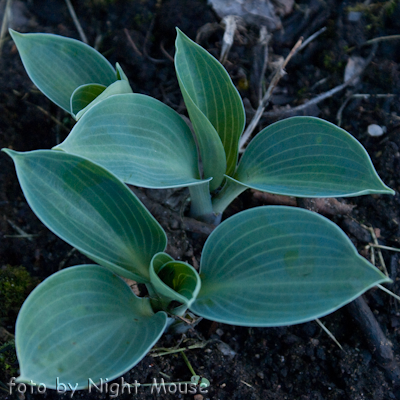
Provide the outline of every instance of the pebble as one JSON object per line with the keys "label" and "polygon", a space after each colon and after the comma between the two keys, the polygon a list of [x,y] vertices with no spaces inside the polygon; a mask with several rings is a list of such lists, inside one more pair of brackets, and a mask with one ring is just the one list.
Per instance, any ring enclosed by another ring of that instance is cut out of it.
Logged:
{"label": "pebble", "polygon": [[218,350],[224,355],[227,356],[232,359],[235,357],[236,353],[230,346],[223,342],[220,342],[217,346]]}
{"label": "pebble", "polygon": [[378,137],[383,135],[386,129],[385,128],[387,127],[382,127],[376,124],[372,124],[368,126],[367,130],[369,135],[373,137]]}
{"label": "pebble", "polygon": [[357,22],[361,19],[362,13],[360,12],[354,11],[350,11],[348,15],[348,21],[353,22]]}

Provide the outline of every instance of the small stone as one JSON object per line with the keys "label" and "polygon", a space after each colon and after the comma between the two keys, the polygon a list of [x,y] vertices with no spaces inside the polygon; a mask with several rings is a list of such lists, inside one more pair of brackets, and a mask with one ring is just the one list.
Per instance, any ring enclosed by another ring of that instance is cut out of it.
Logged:
{"label": "small stone", "polygon": [[223,342],[220,342],[217,346],[218,350],[224,355],[227,356],[232,359],[235,357],[236,353],[230,346]]}
{"label": "small stone", "polygon": [[260,379],[264,379],[264,373],[262,372],[258,372],[257,375]]}
{"label": "small stone", "polygon": [[384,133],[384,128],[376,124],[372,124],[368,126],[368,133],[370,136],[377,137],[382,136]]}
{"label": "small stone", "polygon": [[216,334],[221,337],[222,335],[223,337],[224,331],[222,329],[218,328],[216,331]]}
{"label": "small stone", "polygon": [[354,11],[350,11],[348,15],[348,21],[353,22],[357,22],[361,19],[362,13],[360,12]]}
{"label": "small stone", "polygon": [[194,395],[194,400],[203,400],[203,396],[201,394],[198,394]]}
{"label": "small stone", "polygon": [[351,86],[356,86],[360,79],[359,77],[364,68],[366,61],[364,58],[357,56],[351,56],[348,60],[345,68],[344,77],[344,82],[346,82],[354,78],[353,82],[351,82]]}

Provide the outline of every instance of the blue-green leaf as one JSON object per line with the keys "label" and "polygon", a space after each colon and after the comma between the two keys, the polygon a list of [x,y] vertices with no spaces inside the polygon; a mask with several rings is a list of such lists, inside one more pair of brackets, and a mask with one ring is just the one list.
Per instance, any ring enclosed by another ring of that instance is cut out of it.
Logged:
{"label": "blue-green leaf", "polygon": [[141,282],[149,282],[149,266],[154,254],[164,250],[166,245],[166,235],[162,228],[136,197],[118,178],[102,167],[84,158],[59,151],[41,150],[23,153],[3,149],[15,162],[17,173],[22,189],[29,204],[41,221],[52,231],[94,261],[120,275]]}
{"label": "blue-green leaf", "polygon": [[190,309],[195,313],[208,319],[230,324],[246,326],[279,326],[300,323],[315,319],[330,313],[351,301],[373,286],[390,280],[364,258],[359,255],[349,239],[334,223],[315,213],[301,209],[279,206],[257,207],[237,214],[225,221],[211,233],[202,252],[200,275],[202,282],[201,291]]}
{"label": "blue-green leaf", "polygon": [[148,96],[137,94],[125,94],[110,97],[93,106],[77,123],[65,141],[56,147],[70,153],[83,156],[105,167],[127,183],[141,187],[160,188],[180,187],[199,184],[205,181],[200,180],[198,168],[198,156],[195,142],[189,128],[180,116],[173,110],[159,101]]}
{"label": "blue-green leaf", "polygon": [[190,39],[177,28],[175,65],[178,77],[187,94],[199,109],[207,118],[218,133],[225,149],[227,165],[227,175],[231,175],[235,171],[238,154],[238,142],[244,128],[245,116],[242,100],[227,71],[211,54]]}
{"label": "blue-green leaf", "polygon": [[57,389],[56,382],[63,383],[67,390],[87,388],[91,380],[95,383],[110,381],[125,373],[137,364],[157,341],[164,331],[168,319],[164,312],[153,313],[148,298],[137,298],[124,281],[106,269],[95,265],[82,265],[63,270],[49,277],[32,292],[23,305],[18,317],[16,327],[16,347],[20,368],[20,375],[16,382],[43,384],[48,388]]}
{"label": "blue-green leaf", "polygon": [[10,29],[10,33],[16,45],[27,73],[35,85],[51,100],[66,111],[70,113],[70,98],[76,88],[85,84],[94,83],[108,86],[116,80],[116,72],[110,63],[97,51],[84,43],[77,40],[56,35],[38,33],[22,34]]}
{"label": "blue-green leaf", "polygon": [[275,123],[262,130],[249,144],[240,162],[234,179],[245,186],[267,192],[300,197],[340,197],[379,193],[395,193],[382,182],[376,172],[366,151],[356,139],[344,130],[322,119],[311,117],[293,117]]}
{"label": "blue-green leaf", "polygon": [[181,90],[199,145],[205,178],[214,177],[210,184],[210,189],[215,190],[222,182],[224,173],[229,173],[233,171],[237,160],[238,142],[244,123],[244,112],[240,97],[232,83],[229,76],[222,66],[207,52],[187,37],[178,28],[177,32],[175,62],[176,73]]}

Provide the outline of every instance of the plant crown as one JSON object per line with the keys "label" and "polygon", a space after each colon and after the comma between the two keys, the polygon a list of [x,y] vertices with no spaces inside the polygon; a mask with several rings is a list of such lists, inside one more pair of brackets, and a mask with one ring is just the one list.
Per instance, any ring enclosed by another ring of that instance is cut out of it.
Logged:
{"label": "plant crown", "polygon": [[[80,389],[87,387],[88,380],[113,379],[128,371],[142,359],[176,317],[191,312],[211,320],[242,326],[263,327],[297,324],[323,316],[348,303],[373,286],[390,280],[358,253],[343,231],[326,218],[306,210],[281,206],[256,207],[239,213],[221,223],[207,239],[201,256],[200,275],[190,264],[175,260],[165,252],[167,241],[165,231],[125,184],[149,188],[189,188],[191,200],[190,216],[216,224],[229,203],[247,188],[278,194],[301,197],[341,197],[380,193],[394,193],[379,178],[365,149],[349,133],[326,121],[310,117],[293,117],[274,123],[258,133],[248,146],[238,164],[238,145],[245,123],[244,108],[239,94],[223,66],[205,50],[177,29],[175,64],[177,77],[194,132],[174,110],[154,98],[132,92],[127,77],[118,63],[115,68],[99,53],[80,41],[55,35],[11,32],[29,77],[46,96],[74,117],[77,122],[64,142],[49,150],[22,152],[3,149],[13,160],[22,189],[33,211],[50,230],[93,260],[95,264],[76,266],[59,271],[42,282],[29,296],[20,310],[16,326],[16,348],[20,366],[19,382],[38,382],[55,389],[56,377]],[[146,284],[150,296],[137,297],[120,277]]]}

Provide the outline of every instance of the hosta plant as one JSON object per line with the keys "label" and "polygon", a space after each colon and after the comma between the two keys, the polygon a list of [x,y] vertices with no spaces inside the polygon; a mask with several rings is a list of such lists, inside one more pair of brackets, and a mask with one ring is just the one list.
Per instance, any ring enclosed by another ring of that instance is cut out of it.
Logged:
{"label": "hosta plant", "polygon": [[[177,76],[193,129],[171,108],[148,96],[132,93],[126,76],[118,63],[115,70],[100,53],[79,41],[54,35],[11,33],[30,78],[43,93],[75,118],[77,122],[66,140],[51,150],[39,150],[24,153],[3,149],[14,161],[21,186],[31,208],[47,227],[96,263],[71,267],[50,276],[33,291],[22,307],[16,325],[16,347],[20,365],[20,382],[43,384],[55,388],[56,377],[75,388],[87,388],[89,378],[94,382],[118,377],[138,363],[177,316],[183,316],[188,312],[222,323],[258,327],[289,325],[312,320],[332,312],[355,298],[373,286],[390,280],[358,253],[346,235],[328,219],[306,210],[281,206],[259,207],[243,211],[224,221],[210,235],[202,251],[199,273],[187,263],[175,260],[165,252],[166,236],[162,228],[125,184],[154,188],[189,187],[191,202],[190,216],[217,224],[224,210],[235,197],[248,188],[298,197],[339,197],[378,193],[394,193],[379,178],[365,150],[349,133],[321,119],[306,117],[294,117],[272,124],[256,135],[238,162],[238,145],[245,121],[242,101],[228,74],[217,60],[178,30],[175,60]],[[120,277],[132,279],[147,286],[148,296],[138,298]]]}

